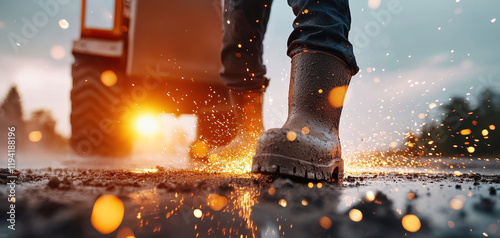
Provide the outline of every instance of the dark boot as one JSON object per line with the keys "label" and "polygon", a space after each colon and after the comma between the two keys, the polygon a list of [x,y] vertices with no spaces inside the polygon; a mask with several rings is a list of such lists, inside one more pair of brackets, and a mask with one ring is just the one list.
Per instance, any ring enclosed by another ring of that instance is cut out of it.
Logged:
{"label": "dark boot", "polygon": [[193,161],[207,161],[208,152],[213,149],[227,144],[234,138],[235,134],[234,118],[233,113],[229,111],[220,111],[211,109],[214,111],[206,112],[199,112],[197,116],[197,128],[195,140],[189,147],[189,153],[190,157]]}
{"label": "dark boot", "polygon": [[271,173],[276,173],[281,175],[321,180],[336,179],[343,179],[343,161],[341,157],[341,149],[338,131],[340,117],[344,99],[351,76],[350,70],[344,62],[333,55],[317,52],[308,52],[295,55],[292,59],[291,78],[289,96],[289,111],[287,120],[282,128],[269,129],[258,139],[256,154],[253,158],[252,172]]}
{"label": "dark boot", "polygon": [[210,152],[208,158],[210,164],[217,166],[222,172],[229,171],[245,172],[250,171],[252,158],[255,154],[255,149],[256,143],[263,130],[262,114],[263,96],[263,92],[259,91],[247,91],[243,92],[237,91],[230,91],[230,98],[235,118],[236,126],[236,136],[229,144],[218,148]]}

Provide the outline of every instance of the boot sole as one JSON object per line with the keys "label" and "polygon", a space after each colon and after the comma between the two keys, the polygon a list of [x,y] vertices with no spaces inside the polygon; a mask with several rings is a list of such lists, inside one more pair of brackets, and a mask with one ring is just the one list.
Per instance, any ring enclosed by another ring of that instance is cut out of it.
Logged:
{"label": "boot sole", "polygon": [[330,164],[318,164],[305,161],[295,158],[278,154],[262,153],[253,157],[252,172],[256,173],[275,174],[307,179],[308,180],[326,180],[331,179],[337,181],[343,180],[344,166],[343,158],[335,158]]}

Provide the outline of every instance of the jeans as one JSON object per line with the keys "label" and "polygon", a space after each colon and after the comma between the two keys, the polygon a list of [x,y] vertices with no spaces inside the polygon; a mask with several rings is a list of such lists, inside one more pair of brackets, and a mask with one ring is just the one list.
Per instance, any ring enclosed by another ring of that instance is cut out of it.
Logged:
{"label": "jeans", "polygon": [[[225,0],[224,9],[223,34],[221,55],[222,65],[220,73],[221,78],[228,88],[236,91],[265,90],[269,80],[265,77],[266,69],[262,59],[263,51],[263,40],[269,18],[272,0]],[[287,0],[296,17],[293,23],[293,30],[289,37],[287,53],[290,57],[302,52],[315,51],[329,53],[343,60],[350,67],[352,76],[359,71],[355,58],[352,45],[348,40],[348,36],[351,20],[348,0]]]}

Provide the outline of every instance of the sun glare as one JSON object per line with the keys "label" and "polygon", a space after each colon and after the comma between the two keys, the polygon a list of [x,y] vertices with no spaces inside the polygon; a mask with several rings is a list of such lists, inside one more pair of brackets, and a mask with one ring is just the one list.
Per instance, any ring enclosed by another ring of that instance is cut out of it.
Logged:
{"label": "sun glare", "polygon": [[140,134],[148,136],[148,135],[152,135],[158,132],[159,128],[159,124],[158,120],[155,116],[151,115],[142,115],[137,119],[136,124],[136,129]]}

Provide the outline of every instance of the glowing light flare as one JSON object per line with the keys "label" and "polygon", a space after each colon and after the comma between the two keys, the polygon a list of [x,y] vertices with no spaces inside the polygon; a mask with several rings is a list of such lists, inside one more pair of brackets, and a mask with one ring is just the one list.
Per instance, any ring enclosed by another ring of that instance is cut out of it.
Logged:
{"label": "glowing light flare", "polygon": [[124,227],[119,229],[116,237],[119,238],[135,238],[135,236],[132,230],[128,227]]}
{"label": "glowing light flare", "polygon": [[255,150],[254,146],[243,145],[236,150],[223,151],[219,153],[212,153],[208,156],[209,166],[207,169],[225,173],[236,174],[245,174],[250,172],[252,167],[252,159],[255,154]]}
{"label": "glowing light flare", "polygon": [[293,141],[295,140],[297,136],[295,132],[293,131],[289,131],[286,136],[288,141]]}
{"label": "glowing light flare", "polygon": [[60,27],[60,28],[64,30],[69,28],[69,24],[67,20],[65,19],[60,19],[58,23]]}
{"label": "glowing light flare", "polygon": [[421,227],[421,223],[419,219],[416,215],[410,214],[406,215],[402,218],[402,225],[404,229],[410,232],[417,232]]}
{"label": "glowing light flare", "polygon": [[219,211],[225,207],[227,205],[228,201],[226,197],[225,196],[221,196],[217,194],[209,194],[207,200],[208,205],[211,209],[215,211]]}
{"label": "glowing light flare", "polygon": [[331,228],[332,224],[332,223],[331,219],[325,216],[322,216],[319,221],[320,226],[324,229],[326,230]]}
{"label": "glowing light flare", "polygon": [[462,200],[458,198],[455,198],[451,200],[449,204],[452,209],[457,210],[461,210],[463,207],[463,202]]}
{"label": "glowing light flare", "polygon": [[301,133],[305,135],[309,134],[310,130],[307,126],[305,126],[301,129]]}
{"label": "glowing light flare", "polygon": [[363,215],[361,211],[357,209],[351,209],[349,212],[349,217],[352,221],[356,222],[360,222],[363,218]]}
{"label": "glowing light flare", "polygon": [[31,131],[28,135],[28,137],[29,141],[34,142],[35,142],[35,143],[40,141],[41,140],[43,136],[41,132],[39,131]]}
{"label": "glowing light flare", "polygon": [[158,120],[155,116],[149,115],[141,115],[137,120],[135,124],[136,125],[136,129],[139,133],[143,135],[148,136],[152,135],[158,132],[159,128],[159,124]]}
{"label": "glowing light flare", "polygon": [[102,72],[100,77],[101,81],[105,86],[109,87],[113,86],[117,83],[118,79],[116,74],[114,71],[110,70],[106,70]]}
{"label": "glowing light flare", "polygon": [[209,149],[208,144],[204,141],[198,141],[191,147],[192,155],[197,158],[203,158],[207,156]]}
{"label": "glowing light flare", "polygon": [[309,182],[308,185],[309,188],[313,188],[314,186],[315,185],[311,182]]}
{"label": "glowing light flare", "polygon": [[136,169],[130,171],[133,173],[154,173],[158,172],[158,169],[156,168],[145,168],[141,169]]}
{"label": "glowing light flare", "polygon": [[197,218],[201,218],[203,214],[201,210],[200,209],[196,209],[193,211],[193,215]]}
{"label": "glowing light flare", "polygon": [[409,194],[408,192],[407,198],[408,196],[408,200],[413,200],[416,196],[416,194],[411,192]]}
{"label": "glowing light flare", "polygon": [[485,136],[487,136],[489,133],[487,129],[483,129],[482,131],[482,135]]}
{"label": "glowing light flare", "polygon": [[107,194],[98,198],[94,204],[91,216],[91,223],[95,229],[99,232],[103,234],[108,234],[116,230],[120,225],[123,219],[124,213],[124,206],[122,201],[117,197],[113,195]]}
{"label": "glowing light flare", "polygon": [[425,118],[425,114],[424,113],[420,113],[418,116],[419,119],[424,119]]}
{"label": "glowing light flare", "polygon": [[323,184],[322,183],[318,183],[317,186],[317,188],[322,188],[323,186]]}
{"label": "glowing light flare", "polygon": [[428,108],[429,106],[429,109],[432,109],[436,107],[438,105],[436,103],[433,103],[429,104]]}
{"label": "glowing light flare", "polygon": [[365,196],[365,198],[367,202],[371,202],[375,200],[375,195],[372,191],[368,191]]}
{"label": "glowing light flare", "polygon": [[268,190],[269,195],[274,196],[276,192],[276,191],[274,187],[270,187]]}
{"label": "glowing light flare", "polygon": [[59,60],[64,58],[66,53],[64,48],[62,46],[58,45],[55,45],[51,47],[50,52],[51,57],[56,60]]}
{"label": "glowing light flare", "polygon": [[304,198],[301,202],[301,203],[303,206],[307,206],[308,205],[308,201],[305,199]]}
{"label": "glowing light flare", "polygon": [[449,222],[448,220],[448,225],[450,228],[454,228],[455,227],[455,223],[454,222],[450,220]]}
{"label": "glowing light flare", "polygon": [[368,7],[373,10],[377,9],[379,8],[381,4],[381,0],[369,0],[368,3]]}
{"label": "glowing light flare", "polygon": [[493,131],[494,129],[495,131],[495,125],[491,125],[490,124],[489,129]]}
{"label": "glowing light flare", "polygon": [[328,97],[330,105],[336,108],[342,107],[344,104],[345,97],[348,89],[348,86],[339,86],[334,88],[330,91],[330,92]]}
{"label": "glowing light flare", "polygon": [[280,199],[278,203],[280,206],[285,207],[287,206],[287,201],[284,199]]}
{"label": "glowing light flare", "polygon": [[475,148],[471,146],[469,147],[467,147],[467,151],[472,154],[473,153],[475,152]]}
{"label": "glowing light flare", "polygon": [[461,136],[462,135],[466,135],[464,136],[469,135],[471,134],[471,130],[469,129],[464,129],[460,131]]}
{"label": "glowing light flare", "polygon": [[453,175],[454,173],[454,176],[460,176],[463,174],[459,171],[454,171]]}

